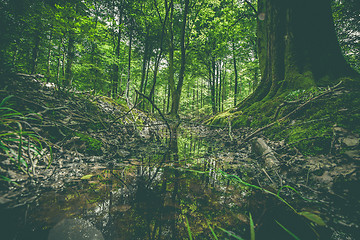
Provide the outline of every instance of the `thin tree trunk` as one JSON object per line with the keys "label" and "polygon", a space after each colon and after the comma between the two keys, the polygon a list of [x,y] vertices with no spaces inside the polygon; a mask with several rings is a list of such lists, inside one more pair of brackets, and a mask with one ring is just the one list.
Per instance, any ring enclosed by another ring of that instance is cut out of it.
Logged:
{"label": "thin tree trunk", "polygon": [[117,62],[114,63],[112,69],[112,98],[115,100],[118,94],[119,80],[119,70],[120,46],[121,40],[122,34],[121,36],[122,26],[121,27],[122,19],[122,4],[120,4],[119,9],[120,9],[119,16],[120,14],[119,19],[117,36],[115,50],[114,55],[115,53],[115,58]]}
{"label": "thin tree trunk", "polygon": [[233,39],[232,44],[232,49],[233,57],[234,73],[234,80],[235,84],[234,89],[234,106],[238,105],[237,104],[238,90],[238,78],[237,63],[235,53],[235,44]]}
{"label": "thin tree trunk", "polygon": [[211,66],[209,66],[209,82],[211,97],[211,99],[212,113],[215,114],[217,113],[216,103],[215,80],[215,59],[213,58],[212,57]]}
{"label": "thin tree trunk", "polygon": [[172,104],[171,114],[178,117],[178,113],[180,104],[180,99],[183,85],[185,76],[186,57],[185,38],[187,20],[187,16],[189,9],[189,0],[185,0],[185,4],[183,12],[183,20],[181,30],[180,46],[181,50],[181,57],[180,62],[181,62],[179,74],[179,78],[178,82],[175,96],[175,100]]}
{"label": "thin tree trunk", "polygon": [[[173,104],[176,100],[176,89],[174,75],[174,45],[173,26],[173,10],[174,12],[173,0],[171,0],[170,5],[170,10],[169,29],[170,36],[169,47],[169,88],[171,95],[171,104]],[[172,108],[170,114],[174,114],[172,111],[174,110]]]}
{"label": "thin tree trunk", "polygon": [[64,86],[64,87],[68,87],[71,85],[72,77],[72,65],[74,60],[75,54],[74,49],[75,39],[73,33],[69,33],[68,47],[67,52],[67,57],[65,73]]}
{"label": "thin tree trunk", "polygon": [[49,42],[48,54],[46,55],[48,55],[47,60],[47,70],[46,75],[47,83],[51,82],[50,81],[51,69],[51,55],[52,41],[52,37],[53,33],[54,32],[50,31]]}
{"label": "thin tree trunk", "polygon": [[[166,27],[169,13],[170,5],[169,7],[165,4],[165,16],[164,20],[162,24],[162,27],[160,39],[160,44],[158,57],[156,58],[155,63],[154,72],[153,83],[152,87],[150,91],[149,98],[152,99],[154,95],[155,91],[155,86],[156,86],[158,70],[159,66],[162,56],[163,48],[163,44],[165,32]],[[164,2],[166,3],[167,1]]]}
{"label": "thin tree trunk", "polygon": [[38,60],[39,49],[40,43],[40,35],[38,32],[34,38],[34,46],[32,52],[31,66],[31,70],[30,72],[31,74],[35,74],[37,66]]}
{"label": "thin tree trunk", "polygon": [[129,102],[129,92],[131,76],[131,60],[132,44],[132,30],[130,30],[129,33],[129,44],[128,59],[128,63],[127,80],[126,91],[125,95],[128,102]]}
{"label": "thin tree trunk", "polygon": [[223,88],[222,83],[222,62],[220,61],[218,65],[218,83],[219,81],[218,88],[218,110],[220,113],[221,109],[221,100],[222,86]]}
{"label": "thin tree trunk", "polygon": [[[149,27],[147,24],[146,28],[146,32],[144,50],[142,64],[142,72],[140,86],[140,93],[144,93],[143,89],[145,84],[145,80],[147,72],[147,67],[148,57],[149,59],[148,55],[149,49],[148,51],[149,45]],[[136,104],[137,104],[139,96],[137,94]]]}

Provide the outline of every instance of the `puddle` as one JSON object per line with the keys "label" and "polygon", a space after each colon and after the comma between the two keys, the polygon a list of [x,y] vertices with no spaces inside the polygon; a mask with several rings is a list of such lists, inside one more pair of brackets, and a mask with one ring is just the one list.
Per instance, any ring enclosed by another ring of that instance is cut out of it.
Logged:
{"label": "puddle", "polygon": [[[243,157],[240,151],[222,155],[224,149],[228,148],[222,140],[207,142],[205,136],[182,129],[179,138],[170,143],[171,149],[159,148],[149,156],[138,154],[136,149],[129,150],[134,154],[126,159],[118,160],[113,164],[92,165],[83,177],[71,182],[61,191],[42,191],[35,201],[16,208],[0,210],[0,228],[2,239],[101,239],[228,239],[232,239],[236,236],[250,240],[250,214],[252,215],[257,233],[256,239],[291,239],[290,232],[302,239],[355,239],[350,235],[330,230],[294,213],[288,206],[272,195],[235,182],[218,169],[226,163],[231,165],[234,159]],[[315,208],[305,212],[319,214]]]}

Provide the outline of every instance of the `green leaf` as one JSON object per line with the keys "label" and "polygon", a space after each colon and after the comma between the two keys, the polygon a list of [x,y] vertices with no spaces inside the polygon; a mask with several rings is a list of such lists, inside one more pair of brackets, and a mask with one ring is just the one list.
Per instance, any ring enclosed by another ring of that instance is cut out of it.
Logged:
{"label": "green leaf", "polygon": [[89,179],[95,175],[89,174],[87,175],[83,175],[85,176],[81,177],[81,180],[85,180]]}
{"label": "green leaf", "polygon": [[326,226],[325,222],[323,221],[321,217],[313,213],[309,212],[305,212],[307,211],[303,212],[300,212],[299,215],[301,215],[305,217],[311,221],[319,225],[320,226]]}
{"label": "green leaf", "polygon": [[187,230],[189,235],[189,239],[192,240],[193,239],[192,236],[191,230],[189,224],[188,219],[185,215],[186,220]]}
{"label": "green leaf", "polygon": [[209,229],[210,229],[215,240],[218,240],[217,236],[210,224],[208,220],[206,219]]}
{"label": "green leaf", "polygon": [[19,184],[4,176],[0,175],[0,180],[6,181],[6,182],[15,184],[15,185],[19,186]]}
{"label": "green leaf", "polygon": [[249,213],[250,222],[250,226],[251,240],[255,240],[255,230],[253,221],[251,213]]}
{"label": "green leaf", "polygon": [[239,237],[233,233],[226,230],[220,227],[218,227],[218,228],[231,236],[238,240],[245,240],[243,238]]}
{"label": "green leaf", "polygon": [[289,234],[296,240],[300,240],[300,238],[299,238],[289,230],[286,228],[276,220],[274,221]]}
{"label": "green leaf", "polygon": [[9,99],[13,97],[13,95],[10,95],[6,97],[1,101],[0,106],[0,107],[4,105]]}

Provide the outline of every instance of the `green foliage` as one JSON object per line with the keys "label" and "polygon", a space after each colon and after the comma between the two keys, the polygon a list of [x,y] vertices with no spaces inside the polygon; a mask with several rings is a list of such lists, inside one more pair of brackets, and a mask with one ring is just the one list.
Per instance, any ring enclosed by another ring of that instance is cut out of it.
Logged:
{"label": "green foliage", "polygon": [[319,88],[315,87],[311,87],[311,88],[304,90],[306,89],[299,89],[292,91],[286,95],[285,99],[286,101],[307,100],[321,93],[323,91]]}
{"label": "green foliage", "polygon": [[[38,135],[32,131],[24,129],[24,125],[28,125],[26,121],[31,120],[31,118],[23,115],[10,107],[9,100],[14,96],[8,96],[3,99],[0,104],[0,151],[3,151],[17,169],[26,173],[29,175],[35,174],[36,162],[43,162],[49,166],[52,161],[52,151],[50,146],[45,147],[44,144],[48,143]],[[1,180],[10,181],[7,177],[1,175]]]}
{"label": "green foliage", "polygon": [[286,228],[281,224],[277,221],[275,220],[276,223],[283,229],[288,233],[296,240],[300,240],[298,237],[289,230]]}
{"label": "green foliage", "polygon": [[244,240],[244,239],[227,230],[223,228],[219,227],[218,227],[220,230],[226,233],[230,236],[238,240]]}
{"label": "green foliage", "polygon": [[336,29],[340,45],[346,59],[351,65],[354,69],[360,72],[360,49],[359,44],[360,38],[359,34],[357,34],[360,30],[360,6],[359,1],[345,0],[340,1],[338,0],[333,0],[332,5],[333,15]]}
{"label": "green foliage", "polygon": [[[118,98],[124,95],[125,89],[129,88],[129,101],[134,105],[136,98],[134,88],[147,95],[154,88],[155,93],[153,101],[165,112],[170,111],[172,98],[168,96],[173,94],[169,89],[169,70],[170,32],[173,36],[174,58],[174,71],[176,77],[180,71],[181,59],[180,49],[181,29],[184,6],[182,1],[174,0],[175,9],[170,17],[168,1],[115,1],[111,4],[105,1],[76,0],[50,2],[32,1],[25,1],[21,11],[15,11],[16,7],[9,1],[1,2],[0,15],[1,29],[5,32],[1,33],[0,56],[5,67],[17,72],[44,74],[46,80],[53,83],[60,89],[71,83],[70,87],[80,90],[90,90],[94,93]],[[237,73],[239,80],[237,99],[242,99],[252,92],[256,85],[254,78],[258,71],[255,38],[256,20],[252,9],[246,4],[230,1],[202,1],[192,3],[187,16],[187,24],[185,30],[186,64],[184,85],[181,92],[181,112],[191,117],[203,118],[215,111],[223,111],[233,105],[235,95],[234,82],[235,74],[233,60],[237,62],[237,68],[242,70]],[[215,79],[211,79],[208,69],[214,62],[216,67]],[[132,36],[131,60],[129,58],[129,41],[130,31]],[[144,103],[138,107],[152,111],[151,107]],[[209,82],[214,82],[214,92],[209,89]],[[154,69],[157,58],[160,62],[161,67]],[[130,72],[127,68],[130,60],[131,65]],[[165,41],[158,41],[161,35]],[[128,87],[126,79],[130,80]]]}
{"label": "green foliage", "polygon": [[190,240],[194,239],[192,237],[192,235],[191,230],[189,224],[187,216],[185,216],[187,229],[189,237]]}
{"label": "green foliage", "polygon": [[320,226],[326,226],[325,222],[323,221],[321,217],[311,212],[299,212],[299,215],[303,216],[309,220],[315,223]]}
{"label": "green foliage", "polygon": [[254,224],[251,213],[249,213],[250,225],[250,232],[251,240],[255,240],[255,229]]}

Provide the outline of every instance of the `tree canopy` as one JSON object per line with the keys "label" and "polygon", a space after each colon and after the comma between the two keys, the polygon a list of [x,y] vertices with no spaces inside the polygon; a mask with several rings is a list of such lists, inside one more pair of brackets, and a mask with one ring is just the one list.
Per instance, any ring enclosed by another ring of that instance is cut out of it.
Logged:
{"label": "tree canopy", "polygon": [[[315,25],[318,19],[325,19],[331,24],[330,1],[321,1],[307,4],[279,1],[217,1],[172,0],[140,1],[116,0],[100,1],[96,0],[48,1],[7,1],[0,2],[1,39],[0,43],[1,71],[10,71],[44,75],[46,81],[54,84],[59,88],[72,88],[80,90],[91,90],[95,94],[102,94],[132,104],[138,104],[140,108],[149,111],[155,111],[153,107],[135,91],[148,97],[165,113],[202,117],[223,111],[237,105],[258,87],[261,79],[269,79],[271,74],[277,72],[279,79],[283,78],[278,70],[271,70],[264,59],[273,57],[280,51],[287,51],[283,58],[287,61],[286,72],[295,64],[302,64],[303,68],[292,74],[294,80],[296,74],[318,75],[327,83],[321,71],[333,70],[334,74],[338,72],[341,64],[326,65],[322,60],[327,59],[321,52],[334,52],[325,49],[320,52],[320,46],[331,48],[337,44],[336,36],[328,26],[321,27],[322,21]],[[340,45],[347,61],[354,69],[359,70],[359,36],[358,32],[359,20],[357,3],[351,0],[342,1],[332,1],[334,19]],[[293,15],[289,25],[285,24],[286,16],[272,15],[272,8],[292,12],[292,9],[302,9],[308,16],[301,26],[297,22],[304,20],[303,15]],[[273,38],[275,52],[270,56],[266,49],[267,39]],[[297,88],[310,82],[285,81],[288,87]],[[259,92],[276,86],[269,82],[256,90]],[[296,48],[299,54],[289,55],[289,48]],[[307,58],[312,58],[312,66],[305,63]],[[306,70],[313,67],[317,69],[317,73]],[[307,42],[312,43],[312,47],[306,49]],[[300,56],[307,51],[313,55]],[[268,30],[274,35],[264,35]],[[339,56],[341,50],[336,50]]]}

